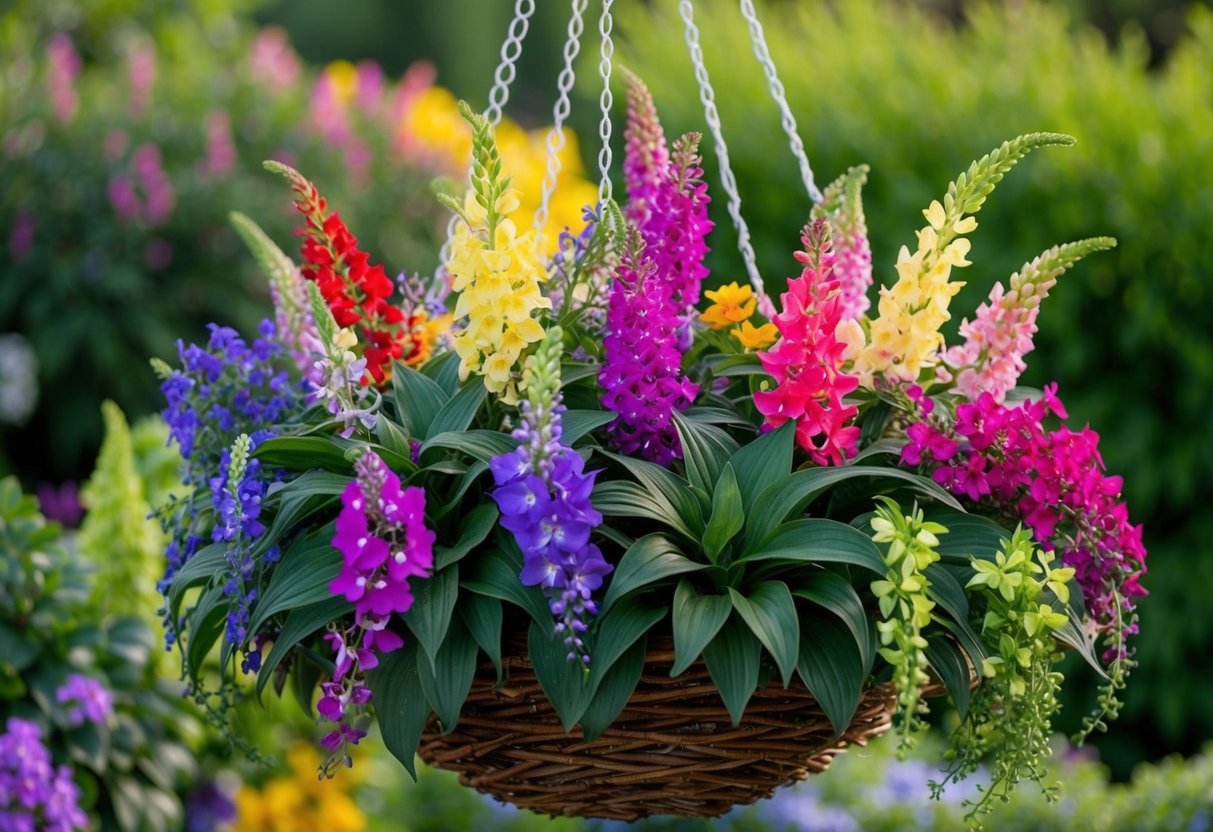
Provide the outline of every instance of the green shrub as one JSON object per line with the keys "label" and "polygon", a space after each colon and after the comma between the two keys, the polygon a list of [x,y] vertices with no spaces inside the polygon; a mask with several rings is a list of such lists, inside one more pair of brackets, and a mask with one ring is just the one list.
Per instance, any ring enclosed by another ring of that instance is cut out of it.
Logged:
{"label": "green shrub", "polygon": [[[1036,366],[1024,381],[1038,385],[1055,378],[1075,420],[1100,425],[1108,470],[1125,476],[1125,492],[1135,522],[1144,522],[1151,569],[1141,610],[1140,667],[1129,689],[1127,713],[1100,746],[1119,774],[1126,775],[1133,760],[1177,748],[1194,751],[1202,737],[1213,737],[1213,676],[1191,671],[1213,636],[1203,599],[1213,592],[1212,515],[1199,509],[1199,497],[1213,489],[1213,446],[1206,433],[1213,377],[1213,337],[1207,323],[1213,292],[1213,270],[1204,256],[1213,206],[1213,108],[1213,11],[1196,4],[1187,16],[1191,34],[1177,45],[1162,68],[1151,73],[1143,35],[1127,26],[1113,49],[1095,29],[1072,24],[1061,9],[1036,3],[971,3],[962,26],[954,26],[908,4],[860,1],[771,4],[762,10],[768,40],[821,184],[857,162],[872,165],[865,201],[878,282],[891,282],[897,247],[912,242],[913,215],[975,151],[1027,130],[1058,130],[1078,136],[1078,147],[1048,155],[1000,188],[999,198],[971,239],[981,264],[953,305],[957,323],[993,285],[1052,242],[1103,234],[1118,237],[1119,249],[1090,259],[1061,280],[1040,314],[1037,346],[1057,358],[1051,367]],[[768,284],[794,272],[790,254],[810,208],[735,3],[697,3],[697,19],[748,221]],[[620,58],[647,80],[671,132],[704,128],[689,61],[669,44],[682,25],[670,0],[646,10],[622,8]],[[715,191],[714,279],[726,282],[743,275],[722,192]],[[1088,702],[1071,702],[1068,709],[1075,724]]]}

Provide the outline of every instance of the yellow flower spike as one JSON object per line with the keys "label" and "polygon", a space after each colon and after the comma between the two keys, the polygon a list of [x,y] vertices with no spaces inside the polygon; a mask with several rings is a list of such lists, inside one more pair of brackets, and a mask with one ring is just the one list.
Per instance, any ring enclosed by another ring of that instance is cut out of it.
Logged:
{"label": "yellow flower spike", "polygon": [[745,320],[731,331],[731,335],[739,340],[744,348],[748,350],[759,350],[764,349],[775,343],[779,335],[777,327],[772,323],[767,323],[755,328],[749,320]]}

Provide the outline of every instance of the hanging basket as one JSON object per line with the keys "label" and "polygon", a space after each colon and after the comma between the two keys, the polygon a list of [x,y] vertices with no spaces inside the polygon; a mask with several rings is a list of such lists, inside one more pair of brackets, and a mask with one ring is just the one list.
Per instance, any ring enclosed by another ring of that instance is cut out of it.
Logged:
{"label": "hanging basket", "polygon": [[778,787],[826,770],[835,756],[853,744],[861,745],[889,729],[894,693],[889,685],[866,689],[849,727],[838,737],[817,701],[798,678],[784,689],[777,678],[756,690],[735,728],[702,660],[674,679],[668,675],[675,658],[671,641],[655,639],[647,654],[644,673],[624,710],[598,738],[586,742],[579,726],[567,733],[537,680],[530,660],[522,652],[503,658],[503,678],[499,685],[491,662],[481,663],[455,730],[444,735],[433,717],[423,733],[418,754],[429,765],[459,773],[461,783],[511,804],[545,814],[606,818],[630,821],[658,814],[711,817],[771,795]]}

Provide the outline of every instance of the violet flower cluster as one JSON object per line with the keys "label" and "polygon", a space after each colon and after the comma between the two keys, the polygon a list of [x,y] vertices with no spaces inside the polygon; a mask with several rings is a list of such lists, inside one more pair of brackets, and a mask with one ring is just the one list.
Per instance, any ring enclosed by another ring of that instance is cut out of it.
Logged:
{"label": "violet flower cluster", "polygon": [[331,680],[321,685],[323,695],[317,707],[322,717],[338,724],[321,742],[333,755],[325,766],[326,773],[337,758],[349,759],[341,750],[359,741],[366,733],[354,728],[351,720],[356,710],[369,702],[372,695],[362,672],[378,665],[378,657],[404,646],[402,638],[388,626],[392,616],[406,613],[414,601],[408,579],[429,577],[433,564],[434,532],[424,525],[425,491],[417,486],[402,488],[400,480],[374,452],[365,452],[355,464],[356,478],[344,490],[332,545],[343,554],[341,573],[330,583],[330,590],[355,605],[355,625],[346,631],[334,630],[325,636],[335,654],[335,669]]}
{"label": "violet flower cluster", "polygon": [[1042,398],[1013,407],[998,404],[990,393],[956,407],[955,418],[935,413],[934,402],[915,386],[909,393],[917,400],[923,419],[907,428],[908,442],[901,452],[901,463],[927,469],[935,481],[958,496],[995,505],[1022,519],[1043,548],[1060,551],[1065,565],[1074,569],[1092,618],[1111,640],[1106,659],[1127,658],[1126,637],[1137,632],[1135,600],[1147,593],[1139,584],[1146,571],[1141,526],[1129,523],[1127,507],[1121,499],[1122,477],[1105,475],[1097,434],[1088,427],[1076,432],[1064,426],[1050,432],[1043,425],[1048,417],[1068,418],[1063,405],[1056,395],[1056,385],[1049,385]]}
{"label": "violet flower cluster", "polygon": [[491,494],[501,513],[500,526],[513,533],[525,560],[519,579],[525,586],[540,586],[548,599],[551,612],[557,621],[555,630],[568,648],[568,659],[588,666],[590,658],[583,636],[588,628],[587,619],[599,612],[592,596],[613,569],[596,544],[590,542],[590,532],[602,522],[602,515],[593,508],[590,499],[596,472],[585,472],[582,456],[562,441],[562,415],[565,411],[559,392],[561,329],[553,326],[525,371],[528,398],[520,404],[521,420],[513,435],[520,443],[517,449],[489,461],[496,487]]}
{"label": "violet flower cluster", "polygon": [[71,767],[64,765],[55,768],[50,753],[42,739],[42,729],[35,723],[11,716],[7,721],[5,733],[0,734],[0,828],[6,832],[71,832],[89,828],[89,820],[79,805],[81,793],[73,778]]}
{"label": "violet flower cluster", "polygon": [[97,725],[105,725],[114,713],[111,693],[97,680],[81,674],[72,673],[67,678],[64,684],[57,689],[55,695],[56,702],[67,706],[66,719],[70,727],[79,727],[87,722]]}

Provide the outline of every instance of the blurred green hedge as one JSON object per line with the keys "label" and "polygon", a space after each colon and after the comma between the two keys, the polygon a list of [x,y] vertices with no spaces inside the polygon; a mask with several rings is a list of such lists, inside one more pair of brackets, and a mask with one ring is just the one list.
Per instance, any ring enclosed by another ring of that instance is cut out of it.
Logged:
{"label": "blurred green hedge", "polygon": [[[1135,759],[1179,748],[1191,752],[1213,732],[1213,676],[1204,671],[1213,634],[1206,598],[1213,596],[1213,513],[1201,511],[1202,496],[1213,491],[1213,445],[1207,433],[1213,386],[1213,331],[1208,324],[1213,295],[1213,269],[1207,256],[1213,198],[1213,12],[1195,5],[1186,17],[1190,31],[1156,72],[1147,70],[1148,52],[1141,30],[1126,26],[1113,49],[1096,29],[1071,21],[1061,9],[1035,2],[969,4],[959,26],[907,4],[855,0],[770,5],[763,9],[769,44],[821,184],[857,162],[872,165],[865,201],[878,282],[891,282],[897,247],[912,242],[923,209],[969,161],[1016,134],[1043,129],[1076,135],[1077,148],[1040,153],[1004,180],[984,211],[973,239],[969,285],[953,303],[954,325],[980,302],[992,284],[1053,243],[1106,233],[1120,239],[1118,250],[1092,258],[1064,277],[1043,308],[1027,384],[1057,380],[1074,422],[1097,428],[1108,469],[1123,474],[1132,520],[1145,523],[1152,595],[1141,604],[1140,667],[1131,681],[1126,714],[1099,746],[1122,776]],[[698,2],[696,16],[747,218],[767,283],[793,273],[791,254],[809,207],[746,30],[733,2]],[[686,50],[671,47],[683,27],[671,0],[622,9],[620,57],[649,83],[668,130],[704,129]],[[715,193],[715,281],[743,278],[720,188]],[[1088,699],[1068,702],[1069,717],[1076,722]],[[707,150],[710,183],[715,153]]]}

